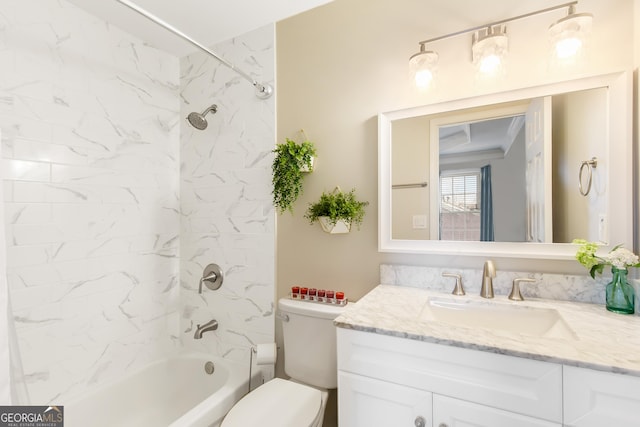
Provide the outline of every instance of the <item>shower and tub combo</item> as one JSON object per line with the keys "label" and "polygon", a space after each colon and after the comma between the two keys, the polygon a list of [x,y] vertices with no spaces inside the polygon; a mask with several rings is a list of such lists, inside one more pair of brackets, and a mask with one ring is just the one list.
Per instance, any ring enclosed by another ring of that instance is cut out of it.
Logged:
{"label": "shower and tub combo", "polygon": [[[65,408],[65,423],[66,427],[83,426],[115,426],[124,427],[128,426],[217,427],[233,405],[245,395],[257,376],[252,376],[246,364],[201,353],[188,353],[174,355],[154,362],[116,381],[100,385],[82,396],[61,403]],[[267,83],[259,83],[244,72],[179,31],[149,15],[137,6],[125,0],[118,1],[190,42],[245,78],[255,87],[258,98],[265,99],[272,95],[273,89]],[[219,108],[215,103],[203,111],[190,113],[186,118],[190,125],[199,130],[205,130],[208,125],[206,118],[210,113],[215,114]],[[217,330],[217,323],[213,320],[197,327],[194,339],[208,338],[211,331]],[[222,279],[221,274],[208,273],[199,284],[211,285]],[[2,282],[0,300],[3,304],[8,297],[8,286]],[[0,258],[4,258],[6,254],[0,253]],[[21,403],[43,403],[22,401]]]}

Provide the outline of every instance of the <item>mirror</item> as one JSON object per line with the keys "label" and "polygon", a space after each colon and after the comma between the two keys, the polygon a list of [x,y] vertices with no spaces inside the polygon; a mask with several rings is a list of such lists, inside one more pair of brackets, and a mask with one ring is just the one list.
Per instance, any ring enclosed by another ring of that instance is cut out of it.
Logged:
{"label": "mirror", "polygon": [[[459,253],[508,256],[573,257],[575,249],[569,244],[575,237],[632,246],[631,118],[629,73],[624,72],[379,114],[379,251]],[[596,157],[595,167],[581,164]],[[590,180],[589,194],[581,196]],[[613,168],[609,159],[616,159]]]}

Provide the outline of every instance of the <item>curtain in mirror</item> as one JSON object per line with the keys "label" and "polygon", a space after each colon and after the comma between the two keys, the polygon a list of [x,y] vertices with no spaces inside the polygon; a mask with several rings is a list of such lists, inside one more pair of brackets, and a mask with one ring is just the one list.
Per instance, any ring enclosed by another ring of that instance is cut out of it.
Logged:
{"label": "curtain in mirror", "polygon": [[481,168],[481,207],[480,212],[481,220],[480,241],[494,241],[493,201],[492,194],[491,171],[491,165],[486,165]]}

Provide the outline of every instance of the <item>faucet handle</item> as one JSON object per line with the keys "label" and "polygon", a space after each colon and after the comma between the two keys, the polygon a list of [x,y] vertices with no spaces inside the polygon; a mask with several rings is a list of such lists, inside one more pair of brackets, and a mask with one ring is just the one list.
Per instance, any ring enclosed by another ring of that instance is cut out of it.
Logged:
{"label": "faucet handle", "polygon": [[456,282],[454,290],[453,289],[452,294],[460,296],[465,295],[465,292],[463,288],[462,282],[461,275],[457,274],[449,273],[444,272],[446,273],[442,273],[442,277],[451,277],[456,278]]}
{"label": "faucet handle", "polygon": [[530,282],[532,283],[537,281],[535,279],[527,278],[517,278],[513,280],[513,284],[511,292],[509,296],[508,295],[508,299],[515,301],[523,301],[524,299],[520,291],[520,286],[519,286],[521,282]]}

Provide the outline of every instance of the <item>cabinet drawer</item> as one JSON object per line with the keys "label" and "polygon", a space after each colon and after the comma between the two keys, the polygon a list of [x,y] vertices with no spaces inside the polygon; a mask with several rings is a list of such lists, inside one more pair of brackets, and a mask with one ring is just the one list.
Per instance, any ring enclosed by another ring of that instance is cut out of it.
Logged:
{"label": "cabinet drawer", "polygon": [[369,427],[410,426],[421,425],[416,421],[422,418],[425,427],[432,427],[432,393],[408,387],[343,372],[338,373],[338,388],[340,395],[338,411],[339,425],[351,427]]}
{"label": "cabinet drawer", "polygon": [[566,366],[563,370],[564,374],[565,425],[573,427],[601,427],[605,426],[626,427],[640,427],[640,378],[636,377]]}
{"label": "cabinet drawer", "polygon": [[481,405],[437,395],[433,395],[433,425],[450,427],[459,426],[518,427],[562,427],[561,423],[556,423]]}
{"label": "cabinet drawer", "polygon": [[439,394],[556,422],[562,422],[562,369],[560,365],[480,351],[453,347],[377,334],[338,328],[338,369],[420,389]]}

